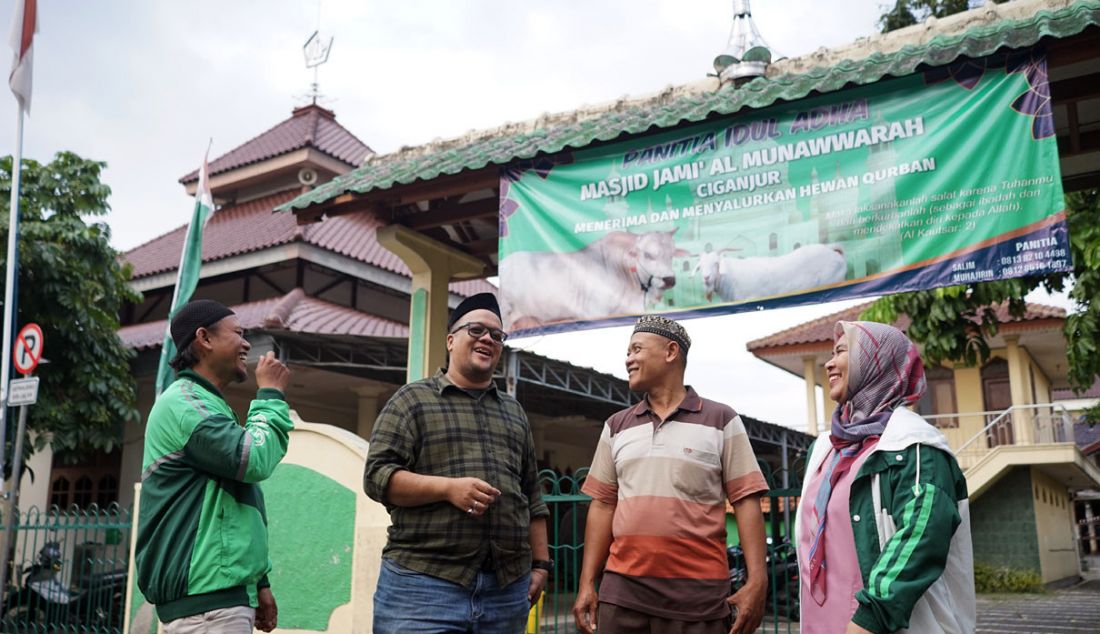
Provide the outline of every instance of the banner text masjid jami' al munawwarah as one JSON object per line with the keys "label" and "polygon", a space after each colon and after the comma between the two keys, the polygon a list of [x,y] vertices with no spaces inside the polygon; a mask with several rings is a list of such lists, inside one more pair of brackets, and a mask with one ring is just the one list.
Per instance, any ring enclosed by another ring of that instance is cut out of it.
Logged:
{"label": "banner text masjid jami' al munawwarah", "polygon": [[1068,270],[1071,264],[1045,57],[1028,50],[970,62],[962,73],[939,69],[621,142],[547,157],[537,169],[513,166],[503,171],[501,185],[500,292],[506,328],[520,335],[626,322],[647,311],[685,317],[811,303]]}

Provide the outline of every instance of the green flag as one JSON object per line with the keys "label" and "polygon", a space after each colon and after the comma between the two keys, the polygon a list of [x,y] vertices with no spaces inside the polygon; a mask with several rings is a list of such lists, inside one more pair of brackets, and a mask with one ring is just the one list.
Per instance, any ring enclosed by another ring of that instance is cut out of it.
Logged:
{"label": "green flag", "polygon": [[175,378],[174,370],[169,366],[169,362],[176,354],[176,348],[172,339],[170,326],[172,318],[178,313],[179,309],[189,301],[198,284],[202,262],[202,236],[204,226],[213,211],[213,202],[208,183],[208,169],[207,156],[204,160],[200,170],[194,210],[182,250],[176,285],[170,310],[156,381],[156,393],[160,394]]}

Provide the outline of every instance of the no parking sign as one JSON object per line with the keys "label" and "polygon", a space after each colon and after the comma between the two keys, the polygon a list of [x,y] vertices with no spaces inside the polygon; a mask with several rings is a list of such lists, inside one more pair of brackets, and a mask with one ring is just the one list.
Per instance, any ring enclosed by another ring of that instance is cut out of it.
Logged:
{"label": "no parking sign", "polygon": [[13,347],[13,356],[14,366],[17,371],[25,375],[32,373],[38,364],[42,356],[44,340],[41,328],[36,323],[28,323],[20,330]]}
{"label": "no parking sign", "polygon": [[38,364],[42,357],[44,336],[41,329],[36,323],[29,323],[20,331],[13,346],[13,359],[15,369],[28,378],[11,380],[9,384],[8,405],[13,406],[31,405],[36,403],[39,379],[35,377],[29,377]]}

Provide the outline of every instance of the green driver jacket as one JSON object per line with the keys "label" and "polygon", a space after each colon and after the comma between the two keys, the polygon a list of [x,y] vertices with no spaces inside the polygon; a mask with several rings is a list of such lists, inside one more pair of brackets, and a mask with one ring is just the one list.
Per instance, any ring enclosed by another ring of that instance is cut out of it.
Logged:
{"label": "green driver jacket", "polygon": [[256,608],[258,588],[266,587],[271,564],[268,554],[267,522],[262,493],[257,483],[269,477],[286,453],[292,424],[282,392],[272,388],[259,389],[242,426],[220,392],[200,375],[186,369],[158,398],[151,410],[146,429],[136,551],[136,568],[139,590],[156,608],[159,619],[166,622],[220,608],[249,605]]}
{"label": "green driver jacket", "polygon": [[[883,434],[854,479],[850,494],[850,520],[864,588],[856,594],[857,608],[851,621],[876,634],[911,632],[915,634],[969,634],[975,631],[976,615],[972,545],[966,480],[943,434],[904,406],[894,411]],[[815,473],[827,456],[831,443],[824,437],[813,443],[805,473]],[[801,517],[796,522],[796,531],[801,525]]]}

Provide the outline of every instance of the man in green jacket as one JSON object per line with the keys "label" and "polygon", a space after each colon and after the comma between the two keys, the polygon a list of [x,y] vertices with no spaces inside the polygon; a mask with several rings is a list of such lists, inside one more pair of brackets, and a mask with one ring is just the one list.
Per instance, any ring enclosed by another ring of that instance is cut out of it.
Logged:
{"label": "man in green jacket", "polygon": [[286,452],[292,424],[284,394],[290,371],[270,353],[260,358],[256,368],[258,390],[242,427],[221,392],[231,383],[245,381],[248,371],[246,360],[250,347],[236,314],[213,300],[196,300],[185,305],[171,322],[171,335],[179,352],[170,363],[179,376],[157,399],[149,415],[145,438],[136,559],[139,590],[155,608],[168,634],[208,632],[251,634],[254,626],[269,632],[277,626],[277,607],[266,576],[271,569],[263,495],[257,483],[269,477]]}

